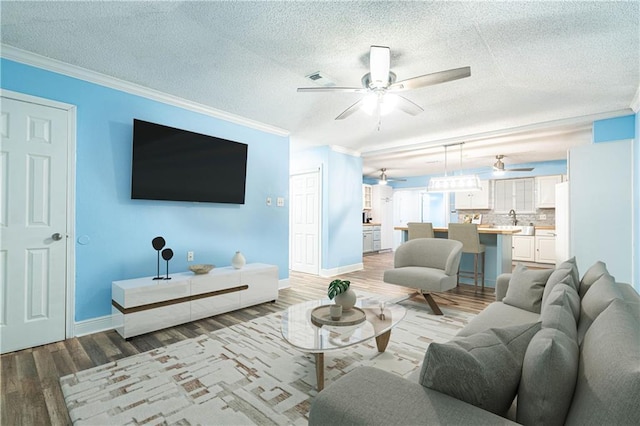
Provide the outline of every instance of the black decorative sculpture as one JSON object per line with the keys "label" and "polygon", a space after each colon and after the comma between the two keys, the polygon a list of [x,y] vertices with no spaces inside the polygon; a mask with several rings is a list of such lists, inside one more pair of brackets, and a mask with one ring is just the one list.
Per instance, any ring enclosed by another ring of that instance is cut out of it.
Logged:
{"label": "black decorative sculpture", "polygon": [[165,241],[163,237],[159,236],[160,237],[155,237],[152,241],[152,245],[155,250],[157,250],[157,273],[156,277],[153,278],[153,280],[159,280],[163,279],[159,274],[159,268],[160,250],[165,247],[166,242]]}
{"label": "black decorative sculpture", "polygon": [[171,278],[168,273],[168,265],[169,261],[173,256],[173,251],[169,248],[165,248],[167,249],[162,250],[162,256],[165,261],[166,259],[166,274],[165,278],[162,279],[166,280],[170,280]]}

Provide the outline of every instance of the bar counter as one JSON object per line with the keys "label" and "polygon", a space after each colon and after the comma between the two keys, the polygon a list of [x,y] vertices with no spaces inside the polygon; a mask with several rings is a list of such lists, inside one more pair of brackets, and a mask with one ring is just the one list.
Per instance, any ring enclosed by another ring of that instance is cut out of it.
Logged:
{"label": "bar counter", "polygon": [[[480,239],[480,243],[486,245],[485,258],[485,287],[495,287],[495,283],[496,279],[499,274],[512,271],[512,235],[520,232],[520,229],[504,229],[478,226],[478,231]],[[473,271],[473,254],[463,254],[461,264],[461,270],[469,271]],[[434,234],[436,238],[448,238],[448,228],[444,227],[434,227]],[[401,241],[405,243],[408,239],[408,226],[395,226],[394,230],[402,232],[402,236]],[[461,278],[461,282],[473,284],[473,279],[465,278]]]}

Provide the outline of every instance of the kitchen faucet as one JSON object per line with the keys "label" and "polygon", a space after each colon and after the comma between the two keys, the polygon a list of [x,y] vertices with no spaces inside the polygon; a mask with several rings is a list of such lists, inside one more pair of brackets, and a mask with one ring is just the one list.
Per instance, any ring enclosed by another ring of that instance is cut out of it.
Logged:
{"label": "kitchen faucet", "polygon": [[512,225],[515,226],[517,225],[516,213],[514,209],[511,209],[508,214],[508,216],[512,218]]}

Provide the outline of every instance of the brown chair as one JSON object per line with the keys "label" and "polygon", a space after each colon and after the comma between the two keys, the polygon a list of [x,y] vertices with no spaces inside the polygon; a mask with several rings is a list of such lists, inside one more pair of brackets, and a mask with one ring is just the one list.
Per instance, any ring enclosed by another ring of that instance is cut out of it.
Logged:
{"label": "brown chair", "polygon": [[408,232],[408,240],[419,238],[434,238],[434,233],[432,223],[428,222],[425,223],[421,222],[407,222]]}
{"label": "brown chair", "polygon": [[[458,270],[458,285],[460,276],[474,279],[474,284],[477,291],[478,279],[481,278],[482,289],[484,292],[485,270],[485,253],[486,249],[485,245],[480,244],[478,230],[476,224],[460,223],[450,223],[448,227],[448,238],[462,242],[463,246],[462,253],[469,253],[474,255],[474,272]],[[482,272],[479,269],[479,256],[481,255]]]}

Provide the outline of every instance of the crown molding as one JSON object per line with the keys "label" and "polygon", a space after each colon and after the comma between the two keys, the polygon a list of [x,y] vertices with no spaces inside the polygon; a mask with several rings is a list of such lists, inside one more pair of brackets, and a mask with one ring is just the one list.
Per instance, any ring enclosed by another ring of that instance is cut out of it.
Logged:
{"label": "crown molding", "polygon": [[590,128],[595,121],[618,117],[624,115],[628,115],[632,112],[630,108],[628,109],[618,110],[592,114],[588,115],[537,123],[526,125],[478,133],[428,141],[395,146],[390,146],[361,151],[364,158],[379,155],[409,151],[457,144],[462,142],[467,143],[473,143],[485,139],[516,135],[521,132],[542,131],[551,131],[555,129],[568,128]]}
{"label": "crown molding", "polygon": [[634,113],[638,113],[640,109],[640,86],[639,86],[630,105],[630,107],[633,111]]}
{"label": "crown molding", "polygon": [[330,149],[335,152],[341,153],[349,155],[356,157],[360,157],[361,153],[358,151],[347,148],[342,146],[336,145],[330,145]]}
{"label": "crown molding", "polygon": [[280,136],[290,136],[290,131],[243,117],[165,93],[90,70],[7,45],[0,43],[0,56],[6,59],[43,69],[103,86],[174,106],[261,131]]}

